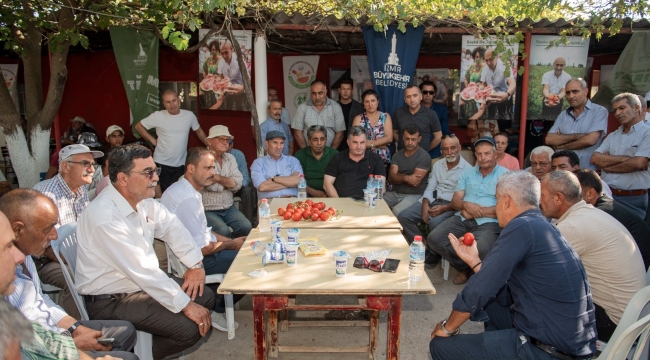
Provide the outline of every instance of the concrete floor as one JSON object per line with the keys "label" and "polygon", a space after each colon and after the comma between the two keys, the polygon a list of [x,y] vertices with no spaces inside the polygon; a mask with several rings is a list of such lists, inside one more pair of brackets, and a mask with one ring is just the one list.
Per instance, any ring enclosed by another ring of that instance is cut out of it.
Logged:
{"label": "concrete floor", "polygon": [[[403,297],[400,355],[400,359],[431,359],[428,346],[431,332],[435,324],[449,315],[452,303],[463,286],[453,285],[452,280],[457,273],[451,268],[448,281],[443,281],[443,270],[439,266],[433,269],[427,269],[426,273],[436,289],[436,295],[411,295]],[[193,353],[185,356],[187,360],[220,359],[254,359],[253,334],[252,297],[248,296],[240,301],[239,310],[235,311],[235,319],[240,325],[233,340],[227,340],[227,333],[214,330],[209,340]],[[286,332],[279,332],[279,343],[285,345],[350,347],[351,346],[365,346],[368,342],[368,328],[291,328]],[[277,359],[284,360],[312,359],[317,360],[368,359],[368,355],[364,353],[311,354],[299,353],[280,353]],[[376,359],[386,359],[386,313],[382,312],[380,318],[380,328]],[[478,333],[483,331],[483,323],[467,322],[461,329],[461,333]],[[319,302],[333,301],[329,298],[314,297]],[[311,312],[302,312],[299,316],[316,316]],[[354,301],[354,299],[342,299],[338,297],[337,301]]]}

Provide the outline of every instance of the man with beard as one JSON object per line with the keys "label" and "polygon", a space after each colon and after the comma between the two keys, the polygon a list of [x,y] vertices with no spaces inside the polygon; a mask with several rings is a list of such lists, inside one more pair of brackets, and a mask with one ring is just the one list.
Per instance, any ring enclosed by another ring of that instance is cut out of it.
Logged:
{"label": "man with beard", "polygon": [[398,142],[398,150],[404,149],[404,143],[400,136],[407,124],[414,124],[418,127],[421,138],[419,145],[421,148],[428,152],[436,148],[440,143],[442,135],[441,126],[438,118],[435,112],[429,108],[422,106],[421,101],[422,97],[420,89],[415,85],[409,85],[404,92],[404,99],[406,106],[397,109],[394,117],[393,134],[393,139]]}
{"label": "man with beard", "polygon": [[[421,234],[417,224],[422,221],[428,225],[430,232],[444,221],[454,215],[454,210],[450,204],[459,179],[462,173],[471,166],[460,154],[461,146],[457,137],[453,134],[443,136],[441,145],[443,158],[436,162],[432,167],[427,186],[419,202],[415,203],[408,208],[399,213],[397,217],[404,230],[404,235],[409,243],[415,236]],[[426,264],[433,265],[439,262],[441,258],[439,254],[430,252]]]}
{"label": "man with beard", "polygon": [[457,285],[464,284],[474,271],[459,257],[447,238],[450,233],[458,237],[468,232],[472,232],[476,238],[480,258],[484,259],[491,250],[501,231],[495,212],[496,199],[495,194],[497,182],[500,176],[509,171],[496,164],[497,155],[494,140],[490,137],[482,137],[474,143],[477,165],[466,169],[460,176],[451,201],[451,207],[458,212],[446,220],[429,233],[426,244],[450,263],[459,272],[452,282]]}
{"label": "man with beard", "polygon": [[268,132],[273,131],[278,131],[284,133],[287,140],[284,145],[283,152],[284,155],[294,155],[294,141],[289,125],[285,124],[281,119],[282,113],[282,102],[279,100],[271,100],[267,108],[268,118],[260,125],[261,139],[265,139]]}
{"label": "man with beard", "polygon": [[311,97],[297,108],[291,127],[294,131],[294,136],[299,148],[303,148],[307,146],[307,129],[313,125],[323,125],[327,130],[327,141],[326,145],[336,149],[340,144],[344,137],[346,126],[343,113],[340,105],[327,97],[327,89],[325,83],[318,79],[313,81],[310,87],[311,91]]}
{"label": "man with beard", "polygon": [[[349,78],[344,78],[340,80],[339,87],[339,99],[338,103],[341,107],[346,127],[344,134],[344,139],[347,139],[348,131],[351,126],[353,121],[356,116],[364,112],[364,108],[362,104],[352,98],[353,88],[353,81]],[[347,141],[341,141],[338,149],[342,151],[348,148]]]}
{"label": "man with beard", "polygon": [[339,151],[326,146],[326,141],[327,131],[322,125],[313,125],[308,130],[309,146],[299,150],[295,156],[299,161],[303,169],[307,186],[306,190],[309,196],[318,198],[327,197],[323,184],[325,174],[325,170],[330,160]]}
{"label": "man with beard", "polygon": [[384,197],[385,201],[392,211],[395,216],[413,204],[421,197],[427,184],[427,179],[431,164],[430,156],[424,149],[420,148],[418,144],[421,138],[419,130],[415,124],[409,124],[405,127],[402,137],[405,148],[397,152],[392,158],[388,179],[393,185],[393,190],[386,193]]}
{"label": "man with beard", "polygon": [[[568,81],[571,80],[571,76],[563,70],[566,64],[566,60],[562,57],[557,57],[553,63],[553,70],[547,72],[543,74],[541,82],[542,86],[542,93],[543,97],[542,102],[542,118],[550,120],[557,118],[560,113],[561,112],[565,95],[565,87]],[[560,99],[553,106],[549,106],[547,102],[554,94]]]}
{"label": "man with beard", "polygon": [[580,168],[596,170],[595,166],[590,163],[590,159],[595,150],[599,147],[607,131],[608,113],[607,109],[590,101],[587,96],[588,89],[586,81],[580,78],[573,78],[566,83],[565,88],[566,98],[570,105],[565,111],[561,112],[548,132],[545,139],[545,144],[557,149],[574,150],[580,158]]}
{"label": "man with beard", "polygon": [[[153,357],[158,359],[177,354],[195,345],[210,331],[211,320],[209,310],[214,307],[215,295],[211,289],[205,287],[205,274],[201,249],[197,247],[193,237],[173,213],[153,198],[160,170],[153,160],[151,150],[139,145],[127,145],[114,149],[109,166],[110,184],[87,208],[81,216],[77,230],[78,240],[75,280],[79,293],[83,295],[90,319],[120,319],[129,321],[139,330],[153,334]],[[166,243],[182,264],[188,268],[182,279],[169,276],[159,268],[159,263],[153,247],[154,237]]]}
{"label": "man with beard", "polygon": [[[215,156],[213,151],[205,148],[193,148],[188,151],[186,162],[186,171],[183,178],[168,188],[161,198],[161,202],[171,213],[175,214],[191,235],[203,255],[203,263],[206,275],[219,274],[225,274],[228,270],[246,238],[242,236],[234,239],[221,235],[211,229],[208,225],[201,194],[205,187],[213,185],[219,175],[215,174]],[[221,331],[227,331],[227,325],[225,315],[225,302],[224,295],[217,294],[211,325]],[[239,325],[235,323],[235,329]],[[242,298],[237,296],[236,300]]]}

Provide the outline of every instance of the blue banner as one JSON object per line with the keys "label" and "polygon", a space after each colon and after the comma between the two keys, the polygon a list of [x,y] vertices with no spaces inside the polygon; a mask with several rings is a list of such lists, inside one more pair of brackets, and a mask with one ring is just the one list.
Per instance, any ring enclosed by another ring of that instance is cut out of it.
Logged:
{"label": "blue banner", "polygon": [[390,26],[385,33],[375,31],[372,26],[364,26],[363,32],[367,50],[368,60],[374,88],[379,95],[379,110],[385,112],[392,116],[398,108],[404,105],[404,90],[408,85],[412,84],[424,32],[424,27],[413,28],[412,26],[406,26],[406,32],[402,33],[396,26]]}

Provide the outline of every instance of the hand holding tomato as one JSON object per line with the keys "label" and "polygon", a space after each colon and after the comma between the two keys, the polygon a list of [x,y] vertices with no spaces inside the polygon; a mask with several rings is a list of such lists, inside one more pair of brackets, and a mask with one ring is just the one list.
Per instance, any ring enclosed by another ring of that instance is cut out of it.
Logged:
{"label": "hand holding tomato", "polygon": [[470,246],[474,243],[475,239],[473,233],[469,232],[465,234],[462,239],[464,245],[469,246]]}

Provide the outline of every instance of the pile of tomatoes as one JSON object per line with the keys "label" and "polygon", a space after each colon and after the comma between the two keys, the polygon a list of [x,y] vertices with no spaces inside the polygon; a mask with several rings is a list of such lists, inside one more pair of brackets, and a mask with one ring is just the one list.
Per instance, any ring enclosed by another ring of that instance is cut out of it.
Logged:
{"label": "pile of tomatoes", "polygon": [[301,201],[293,203],[289,203],[286,208],[282,207],[278,208],[278,215],[282,216],[285,220],[302,221],[300,220],[313,221],[327,221],[336,216],[340,216],[341,211],[337,212],[335,208],[331,207],[326,209],[327,205],[323,202],[313,202],[310,198],[305,201]]}

